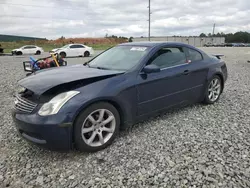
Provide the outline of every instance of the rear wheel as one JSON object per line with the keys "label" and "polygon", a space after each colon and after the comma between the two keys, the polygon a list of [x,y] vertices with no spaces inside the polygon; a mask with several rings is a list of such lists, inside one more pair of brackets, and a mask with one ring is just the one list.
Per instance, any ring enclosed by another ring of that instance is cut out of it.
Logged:
{"label": "rear wheel", "polygon": [[115,138],[119,130],[120,124],[120,117],[118,112],[114,106],[108,103],[104,102],[100,102],[92,105],[87,108],[80,114],[75,123],[74,128],[74,136],[76,147],[79,151],[95,152],[105,148],[111,144]]}
{"label": "rear wheel", "polygon": [[35,55],[40,55],[41,53],[42,52],[38,50]]}
{"label": "rear wheel", "polygon": [[208,104],[212,104],[218,101],[222,92],[222,81],[220,77],[216,75],[216,76],[213,77],[208,84],[206,90],[205,96],[204,103]]}
{"label": "rear wheel", "polygon": [[60,55],[63,59],[64,58],[66,57],[66,53],[65,52],[61,52]]}
{"label": "rear wheel", "polygon": [[90,54],[87,50],[84,54],[84,57],[89,57],[90,55]]}

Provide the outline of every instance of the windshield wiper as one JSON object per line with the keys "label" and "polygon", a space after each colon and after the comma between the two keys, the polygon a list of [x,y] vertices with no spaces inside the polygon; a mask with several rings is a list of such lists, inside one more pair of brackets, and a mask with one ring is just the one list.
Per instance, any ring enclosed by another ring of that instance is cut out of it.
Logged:
{"label": "windshield wiper", "polygon": [[89,67],[89,61],[83,63],[84,66],[88,65]]}
{"label": "windshield wiper", "polygon": [[101,67],[97,66],[99,67],[92,67],[95,68],[105,70],[111,70],[109,68]]}

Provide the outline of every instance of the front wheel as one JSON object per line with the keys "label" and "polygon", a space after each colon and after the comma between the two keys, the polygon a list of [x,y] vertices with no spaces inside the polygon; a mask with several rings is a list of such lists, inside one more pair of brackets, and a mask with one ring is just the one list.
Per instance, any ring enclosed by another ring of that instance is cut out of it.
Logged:
{"label": "front wheel", "polygon": [[74,137],[76,148],[81,151],[91,152],[95,152],[105,148],[111,144],[115,138],[119,131],[120,123],[120,117],[119,113],[116,108],[112,105],[108,103],[104,102],[100,102],[92,105],[87,108],[80,114],[75,123],[74,128]]}
{"label": "front wheel", "polygon": [[216,76],[213,77],[208,84],[208,87],[207,85],[205,96],[204,103],[208,104],[212,104],[218,101],[222,92],[222,81],[220,77],[216,75]]}
{"label": "front wheel", "polygon": [[61,52],[60,55],[63,59],[64,58],[66,57],[66,53],[65,52]]}
{"label": "front wheel", "polygon": [[24,54],[20,51],[16,52],[16,55],[22,55]]}

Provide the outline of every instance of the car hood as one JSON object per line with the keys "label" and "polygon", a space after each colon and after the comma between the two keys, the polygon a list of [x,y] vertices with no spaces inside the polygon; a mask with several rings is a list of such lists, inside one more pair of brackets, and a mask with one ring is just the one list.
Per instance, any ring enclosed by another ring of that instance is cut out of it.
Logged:
{"label": "car hood", "polygon": [[71,66],[56,68],[52,68],[42,71],[40,71],[19,81],[18,83],[19,85],[32,91],[38,95],[40,95],[56,86],[69,83],[76,81],[80,81],[93,78],[102,77],[120,74],[124,73],[124,71],[108,70],[104,70],[93,68],[89,68],[85,66],[81,65],[73,65],[75,66]]}
{"label": "car hood", "polygon": [[11,51],[16,51],[20,50],[20,48],[18,49],[14,49]]}
{"label": "car hood", "polygon": [[54,51],[54,52],[60,49],[61,48],[55,48],[57,49],[53,49],[50,51]]}

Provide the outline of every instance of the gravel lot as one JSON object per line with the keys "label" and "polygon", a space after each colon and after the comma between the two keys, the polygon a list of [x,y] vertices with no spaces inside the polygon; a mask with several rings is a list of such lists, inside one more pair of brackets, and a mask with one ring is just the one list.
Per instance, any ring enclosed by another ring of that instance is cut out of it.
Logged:
{"label": "gravel lot", "polygon": [[[250,63],[246,63],[250,58],[250,48],[203,48],[209,53],[220,53],[225,55],[224,59],[227,61],[229,76],[223,95],[217,104],[206,106],[199,104],[168,112],[164,115],[149,120],[143,123],[135,125],[128,130],[121,132],[119,136],[111,146],[102,151],[90,154],[73,151],[66,153],[59,153],[41,149],[33,145],[29,144],[18,136],[12,121],[10,111],[13,105],[12,97],[18,80],[25,76],[21,62],[29,57],[0,57],[0,119],[0,187],[77,187],[228,187],[250,187],[250,116]],[[88,58],[72,58],[68,60],[69,64],[81,63]]]}

